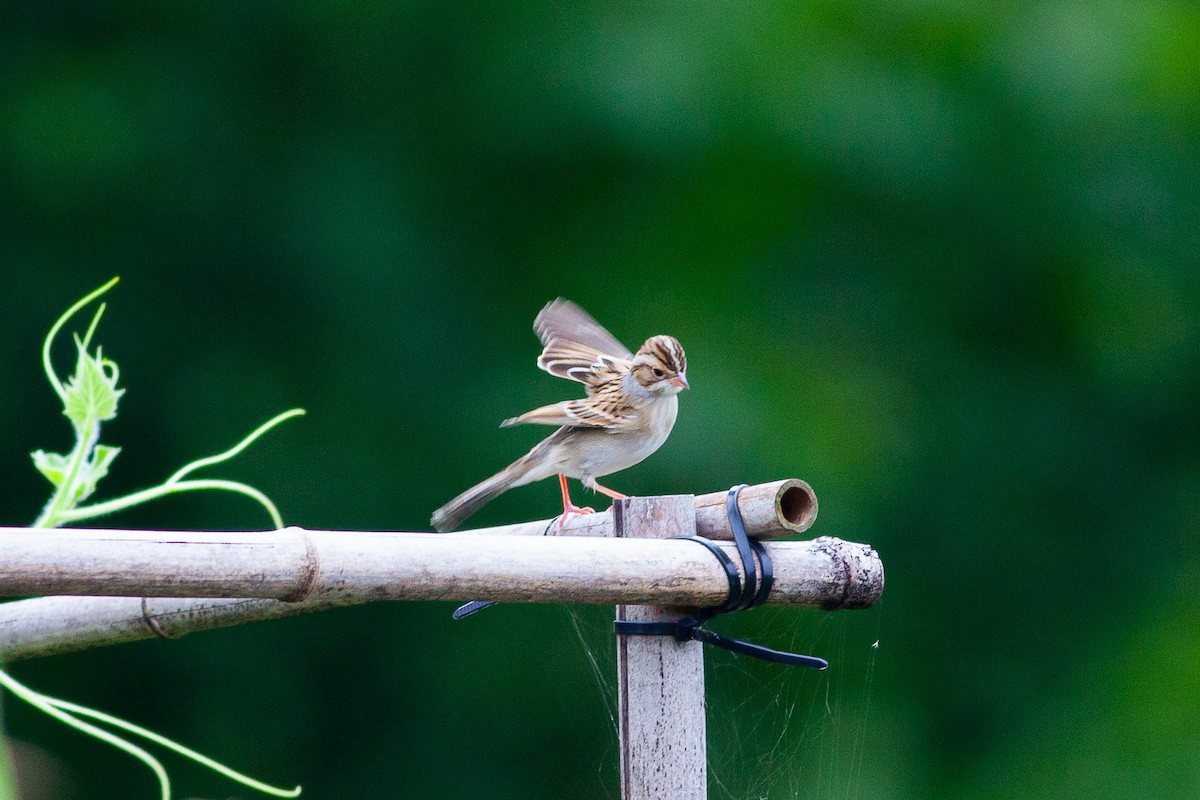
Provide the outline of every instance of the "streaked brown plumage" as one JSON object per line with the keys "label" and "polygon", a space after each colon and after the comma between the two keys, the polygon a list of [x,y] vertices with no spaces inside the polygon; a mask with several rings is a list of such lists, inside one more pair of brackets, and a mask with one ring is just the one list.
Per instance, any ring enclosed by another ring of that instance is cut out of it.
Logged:
{"label": "streaked brown plumage", "polygon": [[662,446],[673,426],[677,413],[677,394],[688,387],[685,354],[677,339],[663,335],[651,337],[633,354],[578,306],[560,297],[542,309],[533,326],[544,346],[536,364],[552,375],[583,383],[587,397],[548,405],[504,421],[501,425],[542,424],[561,427],[504,470],[459,495],[434,512],[431,520],[436,530],[453,530],[478,509],[505,490],[559,474],[565,514],[589,511],[571,504],[565,478],[577,478],[587,487],[617,498],[624,496],[597,483],[596,479],[637,464]]}

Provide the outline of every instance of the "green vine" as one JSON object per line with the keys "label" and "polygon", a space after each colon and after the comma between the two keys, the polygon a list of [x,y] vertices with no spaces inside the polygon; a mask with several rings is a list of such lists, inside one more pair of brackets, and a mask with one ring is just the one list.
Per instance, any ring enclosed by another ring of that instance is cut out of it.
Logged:
{"label": "green vine", "polygon": [[[190,462],[159,485],[102,502],[80,505],[91,497],[121,449],[100,443],[101,424],[115,418],[119,400],[126,390],[117,387],[119,371],[116,363],[103,355],[98,345],[93,352],[90,345],[106,306],[101,302],[82,339],[75,333],[76,361],[75,371],[64,383],[53,369],[51,347],[58,333],[75,314],[112,288],[119,279],[114,278],[70,307],[52,326],[43,344],[42,361],[47,378],[62,402],[64,415],[71,421],[75,434],[75,445],[67,455],[39,450],[31,454],[35,467],[54,485],[53,493],[34,523],[33,528],[51,528],[115,512],[178,492],[215,489],[243,494],[262,505],[276,528],[283,528],[283,519],[273,502],[256,488],[231,480],[186,478],[196,470],[232,459],[281,422],[304,413],[303,409],[292,409],[269,419],[233,447],[221,453]],[[298,797],[302,789],[282,789],[261,783],[167,738],[114,716],[36,692],[0,669],[0,684],[15,696],[81,732],[120,749],[145,763],[158,778],[162,800],[170,800],[170,783],[165,768],[151,753],[121,736],[82,719],[87,718],[163,746],[252,789],[275,797]],[[0,780],[0,789],[12,790]]]}
{"label": "green vine", "polygon": [[31,454],[36,467],[54,486],[54,493],[33,524],[35,528],[55,527],[111,513],[178,492],[215,489],[236,492],[252,498],[265,508],[276,528],[283,528],[282,518],[274,504],[260,491],[243,483],[224,480],[184,480],[185,476],[200,468],[225,461],[235,456],[272,428],[289,418],[304,414],[303,409],[293,409],[278,415],[259,427],[231,449],[217,455],[196,460],[180,469],[160,485],[100,503],[78,505],[94,493],[98,483],[106,474],[121,448],[99,444],[101,424],[116,417],[118,402],[126,390],[117,388],[119,373],[116,362],[103,356],[98,345],[93,353],[88,349],[106,305],[102,303],[97,310],[83,338],[73,336],[77,353],[75,373],[63,384],[50,361],[54,338],[73,315],[113,287],[119,279],[113,279],[75,303],[53,325],[43,344],[42,358],[45,374],[63,404],[64,414],[71,421],[76,437],[75,445],[67,455],[38,450]]}

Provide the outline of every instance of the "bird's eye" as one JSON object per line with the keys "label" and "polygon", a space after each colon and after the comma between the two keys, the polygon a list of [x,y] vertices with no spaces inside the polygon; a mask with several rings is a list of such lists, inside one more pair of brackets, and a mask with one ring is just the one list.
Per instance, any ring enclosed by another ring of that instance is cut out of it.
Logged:
{"label": "bird's eye", "polygon": [[656,378],[660,378],[664,377],[664,371],[659,368],[653,368],[652,371]]}

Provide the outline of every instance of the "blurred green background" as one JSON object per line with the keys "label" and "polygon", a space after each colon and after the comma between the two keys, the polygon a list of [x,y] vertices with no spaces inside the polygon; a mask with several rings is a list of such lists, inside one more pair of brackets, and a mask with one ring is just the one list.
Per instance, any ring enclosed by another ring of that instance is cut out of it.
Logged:
{"label": "blurred green background", "polygon": [[[276,500],[288,522],[309,527],[426,530],[432,508],[522,453],[544,430],[497,430],[499,420],[576,391],[535,370],[534,314],[559,294],[578,301],[631,347],[653,333],[674,333],[688,350],[691,383],[673,437],[655,457],[609,481],[630,494],[699,492],[792,476],[809,480],[822,500],[816,533],[872,543],[884,556],[889,586],[876,610],[838,614],[762,610],[717,627],[833,659],[823,675],[709,653],[714,798],[1194,798],[1200,789],[1200,610],[1196,537],[1200,524],[1200,11],[1190,2],[1040,2],[986,6],[937,2],[890,3],[489,4],[377,3],[10,3],[0,10],[0,504],[2,524],[29,525],[49,493],[27,453],[70,448],[70,430],[39,367],[41,337],[71,302],[119,273],[98,338],[128,391],[103,441],[124,448],[98,499],[157,483],[187,461],[225,449],[272,414],[297,405],[309,410],[212,474],[250,481]],[[17,664],[14,674],[36,687],[134,719],[275,783],[305,785],[305,797],[617,798],[608,610],[505,606],[453,625],[448,602],[375,606]],[[154,797],[150,775],[125,757],[8,702],[5,722],[25,764],[58,773],[47,798]],[[209,495],[168,500],[103,522],[129,527],[260,528],[265,516],[244,498]],[[471,521],[481,525],[555,514],[557,488],[550,481],[507,494]],[[250,796],[170,758],[180,797]]]}

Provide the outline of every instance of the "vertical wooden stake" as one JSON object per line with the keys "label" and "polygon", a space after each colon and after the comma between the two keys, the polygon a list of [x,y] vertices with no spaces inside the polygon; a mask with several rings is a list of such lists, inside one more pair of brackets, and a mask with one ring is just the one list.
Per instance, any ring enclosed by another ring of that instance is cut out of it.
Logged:
{"label": "vertical wooden stake", "polygon": [[[704,800],[707,796],[705,701],[702,645],[698,642],[681,643],[668,636],[617,635],[617,653],[622,800]],[[614,523],[616,536],[665,538],[695,533],[695,505],[690,495],[618,499],[614,505]],[[655,606],[617,606],[617,619],[659,621],[679,618],[679,610]]]}

